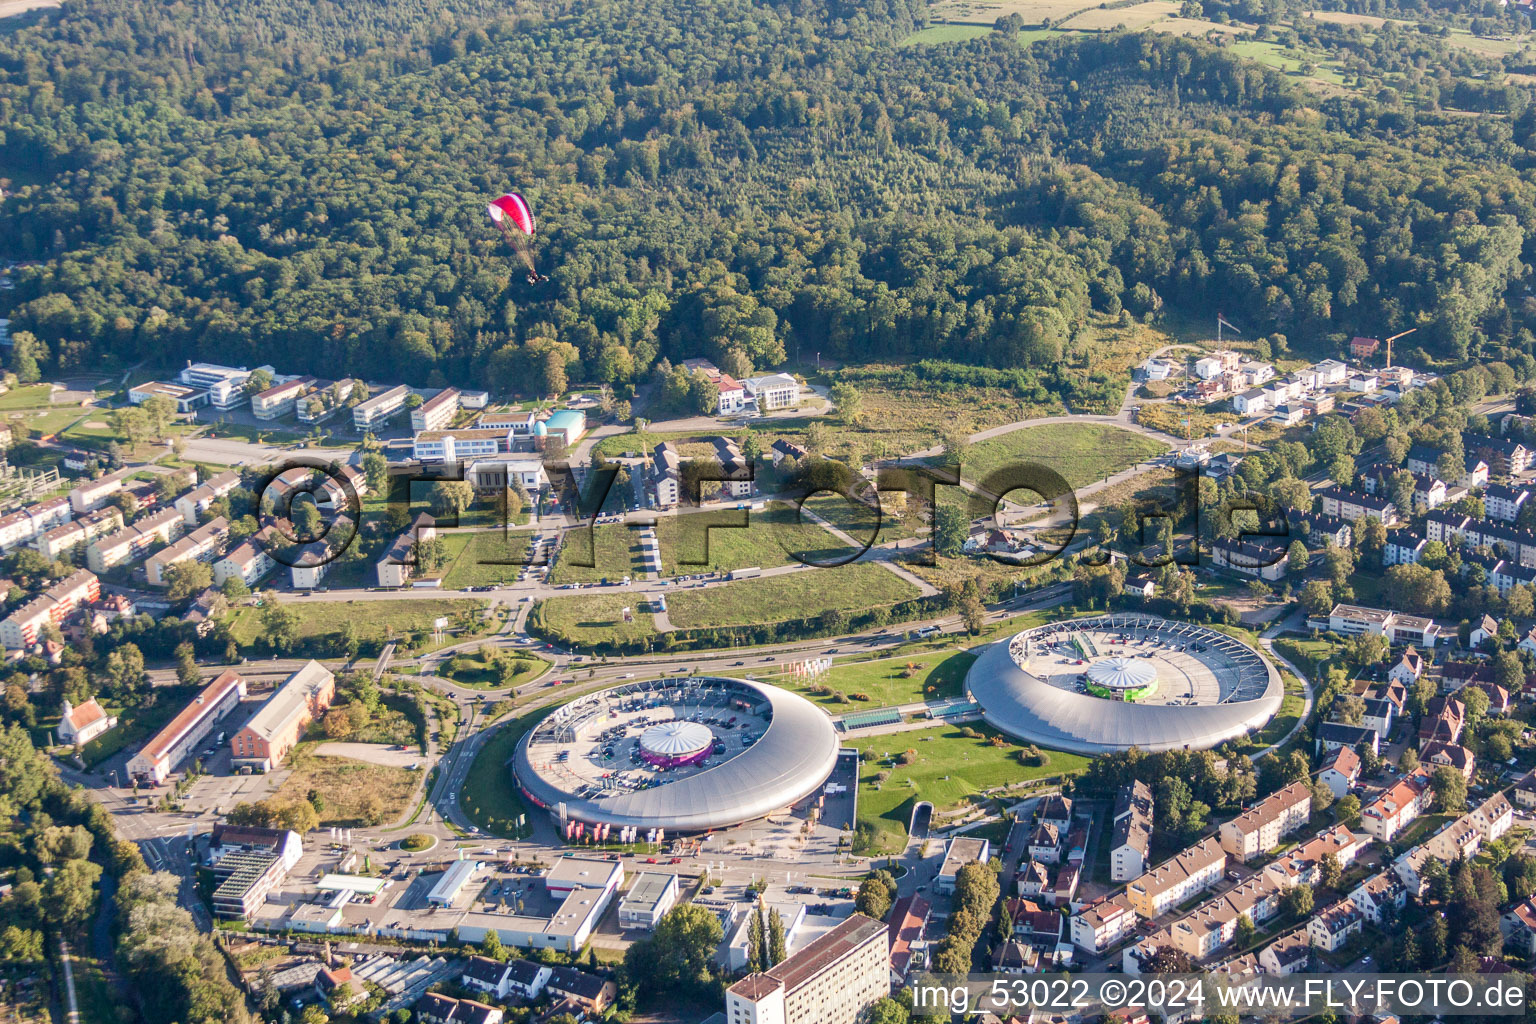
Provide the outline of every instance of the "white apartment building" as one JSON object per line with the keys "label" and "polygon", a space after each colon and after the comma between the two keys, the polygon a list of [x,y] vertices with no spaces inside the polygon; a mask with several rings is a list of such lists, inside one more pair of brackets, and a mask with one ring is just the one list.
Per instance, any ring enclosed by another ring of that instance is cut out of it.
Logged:
{"label": "white apartment building", "polygon": [[250,588],[275,568],[276,563],[267,553],[264,546],[252,540],[247,540],[226,553],[224,557],[214,562],[213,575],[215,584],[221,586],[229,578],[239,578]]}
{"label": "white apartment building", "polygon": [[169,544],[183,533],[184,517],[174,508],[167,508],[154,513],[127,527],[90,544],[87,549],[87,563],[92,571],[98,573],[140,560],[155,544]]}
{"label": "white apartment building", "polygon": [[82,482],[69,492],[69,502],[75,513],[79,514],[94,510],[104,505],[111,496],[123,488],[125,479],[132,474],[129,469],[122,469],[93,480]]}
{"label": "white apartment building", "polygon": [[1154,918],[1209,888],[1221,879],[1227,863],[1227,855],[1215,836],[1210,836],[1150,870],[1127,885],[1126,896],[1132,909],[1145,918]]}
{"label": "white apartment building", "polygon": [[891,993],[887,943],[888,929],[884,923],[856,913],[767,972],[753,974],[731,986],[726,992],[726,1024],[856,1024],[874,1003]]}
{"label": "white apartment building", "polygon": [[366,400],[353,407],[353,420],[355,428],[360,432],[375,430],[382,426],[403,408],[407,397],[412,392],[407,385],[399,385]]}
{"label": "white apartment building", "polygon": [[30,543],[42,533],[71,521],[75,514],[73,506],[67,497],[59,496],[0,517],[0,552],[8,553],[18,547]]}
{"label": "white apartment building", "polygon": [[191,532],[149,557],[145,562],[146,578],[151,585],[162,586],[168,583],[166,573],[175,564],[191,561],[208,562],[214,561],[228,537],[229,523],[227,519],[218,517]]}
{"label": "white apartment building", "polygon": [[1139,919],[1125,895],[1121,894],[1088,906],[1070,919],[1070,931],[1072,944],[1090,953],[1102,953],[1133,933]]}
{"label": "white apartment building", "polygon": [[1118,792],[1114,812],[1111,848],[1111,879],[1117,882],[1128,882],[1144,874],[1148,864],[1153,823],[1153,795],[1146,783],[1136,780],[1122,786]]}
{"label": "white apartment building", "polygon": [[298,402],[314,390],[318,382],[316,377],[302,376],[273,386],[251,397],[252,414],[259,420],[268,421],[277,419],[295,412]]}
{"label": "white apartment building", "polygon": [[47,558],[54,559],[82,545],[88,544],[100,537],[121,529],[123,525],[122,513],[113,505],[86,514],[77,519],[55,527],[41,534],[33,541],[32,546]]}
{"label": "white apartment building", "polygon": [[442,429],[450,425],[460,408],[460,390],[449,386],[412,411],[411,422],[413,431],[433,431]]}
{"label": "white apartment building", "polygon": [[654,450],[650,478],[651,487],[654,494],[656,507],[661,508],[671,508],[678,505],[680,498],[680,486],[681,458],[671,442],[661,442]]}
{"label": "white apartment building", "polygon": [[174,507],[183,517],[185,525],[189,528],[196,526],[202,515],[215,501],[231,492],[240,486],[241,480],[239,473],[227,470],[212,477],[175,500]]}

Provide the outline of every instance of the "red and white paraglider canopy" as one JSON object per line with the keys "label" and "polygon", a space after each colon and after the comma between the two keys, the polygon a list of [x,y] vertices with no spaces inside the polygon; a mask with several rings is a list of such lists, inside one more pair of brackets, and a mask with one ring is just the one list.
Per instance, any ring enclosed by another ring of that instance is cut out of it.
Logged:
{"label": "red and white paraglider canopy", "polygon": [[487,211],[492,220],[500,227],[506,219],[519,230],[528,235],[535,234],[536,222],[530,206],[519,193],[505,193],[487,205]]}

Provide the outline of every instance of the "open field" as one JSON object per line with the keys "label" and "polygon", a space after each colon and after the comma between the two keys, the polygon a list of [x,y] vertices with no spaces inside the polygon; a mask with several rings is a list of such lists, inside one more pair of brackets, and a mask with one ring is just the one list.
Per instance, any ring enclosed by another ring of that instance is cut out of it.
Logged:
{"label": "open field", "polygon": [[[783,675],[760,677],[766,682],[803,693],[811,699],[840,713],[852,710],[838,695],[865,694],[868,707],[893,706],[927,700],[954,698],[962,695],[964,676],[976,657],[968,651],[956,651],[934,655],[890,658],[839,666],[814,683]],[[815,693],[815,688],[823,688],[829,692]]]}
{"label": "open field", "polygon": [[[981,738],[970,738],[962,733],[962,726],[946,725],[911,732],[846,740],[845,744],[861,750],[858,824],[874,830],[875,853],[898,853],[905,845],[912,809],[919,800],[931,800],[938,812],[958,807],[983,790],[1081,770],[1088,762],[1087,757],[1050,751],[1048,765],[1026,767],[1019,758],[1020,747],[983,724],[972,728]],[[914,750],[916,758],[908,766],[894,763],[903,751]],[[883,784],[877,783],[876,776],[883,769],[891,772]]]}
{"label": "open field", "polygon": [[911,34],[901,41],[900,46],[943,44],[969,40],[987,35],[993,29],[979,25],[941,25],[927,28]]}
{"label": "open field", "polygon": [[[340,639],[345,624],[352,623],[359,640],[363,643],[401,637],[405,634],[430,632],[435,619],[444,616],[452,618],[463,612],[482,612],[489,603],[482,599],[465,598],[359,602],[291,601],[283,602],[298,613],[297,635],[300,641],[325,637]],[[236,612],[231,624],[232,637],[243,647],[252,647],[262,634],[260,608],[242,607]],[[460,641],[471,637],[459,633],[453,639]]]}
{"label": "open field", "polygon": [[806,509],[862,543],[884,544],[891,541],[929,535],[929,527],[921,515],[905,512],[905,494],[892,491],[884,491],[878,496],[883,508],[877,518],[874,511],[836,494],[822,493],[810,496],[805,503]]}
{"label": "open field", "polygon": [[[607,643],[622,643],[646,639],[656,635],[652,613],[640,610],[639,595],[628,593],[600,593],[592,595],[550,598],[539,603],[532,612],[533,620],[572,644],[580,646]],[[621,611],[626,607],[631,608],[633,620],[625,623]]]}
{"label": "open field", "polygon": [[1176,15],[1182,7],[1178,0],[1149,0],[1129,7],[1109,8],[1095,8],[1082,12],[1059,26],[1064,29],[1086,31],[1106,31],[1121,27],[1134,31],[1145,27],[1156,21]]}
{"label": "open field", "polygon": [[[1305,78],[1327,85],[1343,87],[1345,82],[1337,64],[1329,60],[1324,54],[1312,51],[1288,48],[1276,43],[1249,39],[1231,43],[1230,50],[1234,53],[1266,65],[1287,74]],[[1310,75],[1303,74],[1303,64],[1310,61],[1314,67]]]}
{"label": "open field", "polygon": [[[0,395],[0,411],[42,408],[50,405],[51,384],[34,384],[16,387]],[[4,10],[7,3],[14,0],[0,0],[0,11]],[[76,407],[75,412],[80,412]]]}
{"label": "open field", "polygon": [[[1379,28],[1386,24],[1390,19],[1369,15],[1345,12],[1315,10],[1303,13],[1305,18],[1341,25],[1361,25],[1373,28]],[[1414,22],[1398,21],[1396,23],[1405,27],[1414,26]]]}
{"label": "open field", "polygon": [[450,560],[444,576],[444,586],[453,589],[513,582],[524,567],[530,545],[531,533],[492,530],[467,533],[448,532],[440,535],[449,553]]}
{"label": "open field", "polygon": [[754,624],[812,617],[830,610],[853,611],[888,605],[919,596],[916,588],[879,565],[860,563],[829,568],[812,568],[789,574],[679,592],[668,597],[668,614],[674,627],[683,628]]}
{"label": "open field", "polygon": [[[658,519],[657,536],[661,551],[662,574],[667,577],[710,570],[730,570],[751,567],[768,568],[795,563],[803,559],[825,563],[851,554],[849,547],[808,518],[799,523],[796,509],[790,504],[774,502],[762,511],[737,510],[733,507]],[[730,525],[745,521],[745,529]],[[815,498],[807,506],[816,509]]]}
{"label": "open field", "polygon": [[1197,37],[1204,37],[1212,31],[1228,35],[1234,35],[1247,30],[1248,26],[1232,24],[1222,25],[1202,20],[1179,18],[1170,18],[1154,22],[1149,26],[1152,30],[1167,34]]}
{"label": "open field", "polygon": [[1163,453],[1168,449],[1162,442],[1111,425],[1091,423],[1060,423],[1023,429],[970,445],[961,454],[961,468],[965,479],[979,482],[992,470],[1005,465],[1035,463],[1052,469],[1074,487],[1097,482],[1136,463]]}
{"label": "open field", "polygon": [[272,799],[280,804],[305,800],[313,790],[324,800],[319,820],[322,826],[359,826],[385,823],[402,814],[421,774],[405,768],[380,765],[346,758],[318,756],[310,743],[302,743],[291,752],[289,762],[292,771]]}
{"label": "open field", "polygon": [[[643,570],[639,531],[623,524],[606,524],[589,529],[585,528],[566,531],[549,576],[551,584],[594,583],[606,578],[617,579],[627,575],[635,577]],[[576,560],[593,562],[592,567],[575,564]]]}
{"label": "open field", "polygon": [[999,18],[1017,13],[1027,25],[1056,24],[1077,12],[1098,6],[1083,0],[991,0],[985,3],[978,0],[948,0],[930,7],[930,17],[936,21],[992,26]]}

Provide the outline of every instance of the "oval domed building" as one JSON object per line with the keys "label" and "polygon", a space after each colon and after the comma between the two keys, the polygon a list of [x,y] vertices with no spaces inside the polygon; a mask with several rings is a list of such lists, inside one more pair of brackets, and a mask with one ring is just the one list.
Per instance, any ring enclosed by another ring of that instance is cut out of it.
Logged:
{"label": "oval domed building", "polygon": [[1089,755],[1137,747],[1146,750],[1210,748],[1264,726],[1279,710],[1285,689],[1277,669],[1259,652],[1231,636],[1207,627],[1139,614],[1113,614],[1058,622],[1028,630],[985,647],[966,675],[966,693],[982,707],[985,721],[1012,737],[1049,748]]}

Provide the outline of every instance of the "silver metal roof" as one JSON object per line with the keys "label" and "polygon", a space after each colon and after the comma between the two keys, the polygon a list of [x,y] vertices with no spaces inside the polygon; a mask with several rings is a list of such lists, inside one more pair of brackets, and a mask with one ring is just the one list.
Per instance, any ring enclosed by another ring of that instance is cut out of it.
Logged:
{"label": "silver metal roof", "polygon": [[1120,657],[1114,657],[1090,665],[1087,672],[1088,678],[1095,683],[1116,690],[1126,690],[1145,686],[1156,681],[1157,673],[1153,665],[1147,662]]}
{"label": "silver metal roof", "polygon": [[690,754],[710,746],[714,741],[713,733],[707,726],[694,722],[671,721],[647,728],[640,738],[640,746],[648,752],[659,755],[674,756]]}
{"label": "silver metal roof", "polygon": [[[771,719],[762,735],[749,747],[728,760],[700,772],[644,790],[607,795],[600,799],[582,798],[557,787],[534,768],[528,756],[529,743],[543,725],[530,729],[518,743],[514,764],[515,777],[525,793],[554,813],[562,802],[570,818],[587,822],[691,832],[725,827],[762,817],[800,801],[818,790],[834,769],[839,743],[830,717],[798,694],[758,682],[714,677],[698,677],[631,684],[614,689],[631,692],[642,687],[664,688],[698,683],[735,690],[751,700],[767,700]],[[566,706],[566,710],[613,692],[606,691]]]}
{"label": "silver metal roof", "polygon": [[1043,627],[1038,630],[1091,629],[1097,626],[1167,631],[1204,643],[1230,657],[1252,660],[1253,680],[1244,680],[1227,700],[1217,704],[1185,705],[1123,703],[1057,687],[1023,671],[1009,651],[1023,634],[987,646],[967,673],[966,691],[982,705],[985,720],[997,729],[1024,741],[1060,750],[1089,755],[1135,747],[1147,751],[1209,748],[1263,726],[1279,711],[1284,691],[1282,679],[1270,661],[1225,634],[1196,625],[1138,616],[1118,615]]}

